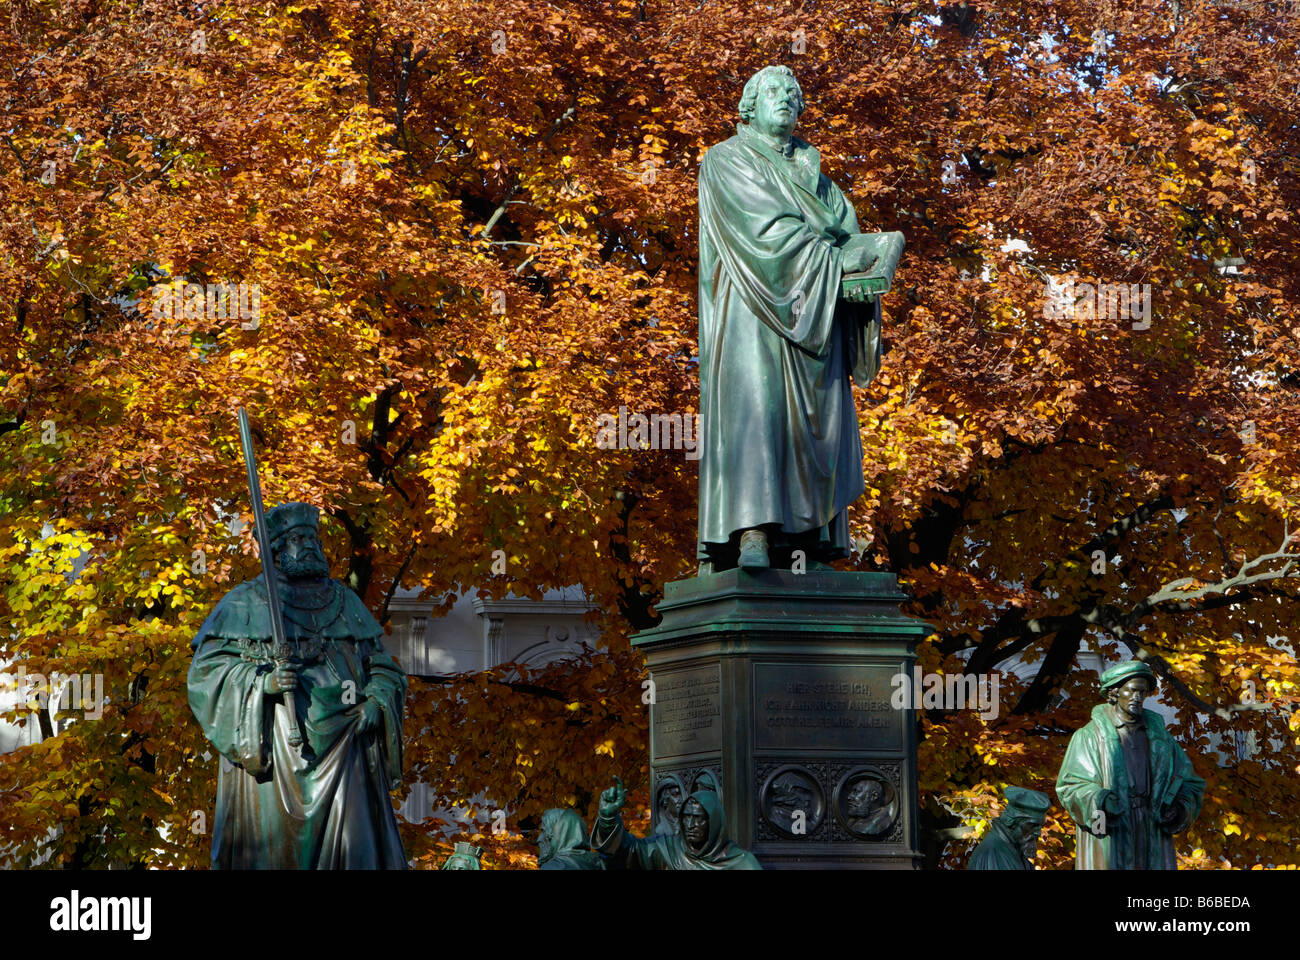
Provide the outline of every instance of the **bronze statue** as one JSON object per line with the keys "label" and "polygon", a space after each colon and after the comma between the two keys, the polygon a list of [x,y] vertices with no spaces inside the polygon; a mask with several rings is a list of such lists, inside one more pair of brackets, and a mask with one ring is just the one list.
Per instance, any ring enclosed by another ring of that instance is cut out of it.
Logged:
{"label": "bronze statue", "polygon": [[616,784],[602,793],[599,804],[599,815],[592,832],[591,847],[608,857],[609,869],[675,870],[696,869],[762,869],[753,854],[732,843],[727,835],[725,816],[716,791],[703,788],[689,795],[680,807],[679,831],[676,835],[638,838],[626,832],[620,812],[626,800],[626,792],[620,779],[616,778]]}
{"label": "bronze statue", "polygon": [[538,861],[540,870],[604,870],[604,861],[601,855],[591,850],[588,844],[589,835],[585,822],[577,813],[570,809],[554,808],[545,811],[542,816],[538,840]]}
{"label": "bronze statue", "polygon": [[679,829],[679,813],[683,792],[682,786],[675,777],[668,777],[658,786],[655,797],[657,817],[653,834],[658,835],[675,835]]}
{"label": "bronze statue", "polygon": [[467,842],[459,841],[454,844],[452,852],[441,868],[443,870],[482,870],[481,857],[482,849]]}
{"label": "bronze statue", "polygon": [[1006,804],[1002,813],[979,844],[967,864],[967,870],[1032,870],[1038,842],[1050,805],[1050,798],[1042,792],[1009,785],[1004,792]]}
{"label": "bronze statue", "polygon": [[784,828],[789,829],[801,810],[806,817],[816,810],[819,802],[815,793],[816,785],[809,782],[805,773],[789,771],[775,778],[772,782],[767,800],[768,811],[775,822]]}
{"label": "bronze statue", "polygon": [[852,204],[821,170],[818,150],[792,134],[804,106],[802,91],[789,67],[769,66],[756,73],[744,86],[737,135],[708,150],[699,173],[699,316],[701,447],[698,540],[702,574],[733,567],[790,566],[794,550],[802,550],[809,564],[848,556],[849,541],[846,508],[864,492],[863,455],[850,380],[865,386],[876,376],[881,358],[880,293],[887,289],[902,249],[902,234],[861,234]]}
{"label": "bronze statue", "polygon": [[[193,657],[188,678],[189,703],[207,738],[221,757],[211,857],[212,868],[339,869],[405,869],[407,865],[389,792],[402,773],[402,719],[407,682],[404,671],[383,648],[383,630],[352,589],[331,578],[317,532],[318,510],[305,503],[284,503],[265,515],[266,567],[272,572],[282,623],[274,628],[265,575],[236,587],[219,601],[192,641]],[[261,520],[259,491],[255,519]]]}
{"label": "bronze statue", "polygon": [[721,791],[714,775],[709,769],[703,769],[693,779],[691,785],[691,791],[694,792],[701,790],[710,790],[721,797]]}
{"label": "bronze statue", "polygon": [[1206,781],[1197,776],[1183,748],[1168,734],[1159,715],[1142,707],[1142,700],[1153,692],[1157,681],[1151,668],[1139,660],[1130,660],[1107,670],[1101,677],[1101,689],[1108,701],[1093,708],[1091,722],[1073,734],[1060,770],[1056,788],[1058,797],[1076,824],[1076,869],[1145,870],[1178,868],[1172,838],[1191,824],[1199,813]]}

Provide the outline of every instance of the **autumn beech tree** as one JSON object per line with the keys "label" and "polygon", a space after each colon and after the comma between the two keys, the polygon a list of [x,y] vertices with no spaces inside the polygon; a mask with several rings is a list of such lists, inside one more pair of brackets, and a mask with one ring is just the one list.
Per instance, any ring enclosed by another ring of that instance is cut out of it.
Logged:
{"label": "autumn beech tree", "polygon": [[[68,866],[205,865],[216,773],[185,699],[190,639],[218,596],[257,570],[233,411],[251,411],[266,498],[319,504],[328,556],[383,623],[398,587],[416,588],[442,611],[459,588],[536,597],[550,587],[581,584],[602,611],[603,647],[567,665],[411,680],[406,776],[432,785],[438,805],[475,812],[489,867],[529,864],[529,830],[547,806],[574,805],[587,816],[615,772],[647,807],[645,673],[626,637],[652,624],[664,581],[694,574],[696,462],[677,449],[611,449],[595,440],[602,415],[695,412],[696,174],[704,150],[733,133],[741,85],[762,64],[789,64],[808,101],[799,129],[852,200],[864,229],[902,230],[909,244],[885,307],[886,358],[877,381],[858,394],[868,491],[851,513],[860,549],[845,567],[897,571],[932,633],[918,650],[925,671],[1005,674],[998,718],[935,710],[920,715],[923,840],[930,866],[960,864],[1009,784],[1050,790],[1067,740],[1098,695],[1080,652],[1144,656],[1156,671],[1179,738],[1209,783],[1203,816],[1184,838],[1183,867],[1290,865],[1300,804],[1289,787],[1300,760],[1295,650],[1300,413],[1296,300],[1300,9],[1290,3],[846,2],[841,4],[432,2],[192,3],[22,0],[0,27],[0,615],[7,672],[103,675],[103,716],[18,710],[45,738],[0,758],[0,813],[15,858]],[[436,866],[454,837],[432,822],[404,826],[408,852]],[[1074,833],[1054,807],[1039,865],[1068,868]]]}

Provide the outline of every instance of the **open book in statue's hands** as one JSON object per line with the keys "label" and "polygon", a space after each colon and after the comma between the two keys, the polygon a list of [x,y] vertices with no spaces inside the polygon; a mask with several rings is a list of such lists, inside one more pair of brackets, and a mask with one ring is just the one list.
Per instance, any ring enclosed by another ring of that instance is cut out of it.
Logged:
{"label": "open book in statue's hands", "polygon": [[841,281],[841,299],[853,302],[864,302],[889,291],[904,245],[904,236],[900,231],[859,234],[851,235],[841,248],[843,269]]}

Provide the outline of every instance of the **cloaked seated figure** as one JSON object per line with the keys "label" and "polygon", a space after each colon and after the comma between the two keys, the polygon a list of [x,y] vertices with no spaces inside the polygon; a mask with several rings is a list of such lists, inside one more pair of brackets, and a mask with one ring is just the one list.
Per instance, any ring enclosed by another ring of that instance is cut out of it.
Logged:
{"label": "cloaked seated figure", "polygon": [[587,825],[577,813],[570,809],[554,808],[545,811],[542,816],[538,842],[539,870],[604,870],[603,856],[589,849]]}
{"label": "cloaked seated figure", "polygon": [[382,629],[354,591],[331,578],[318,535],[318,509],[304,503],[286,503],[266,513],[288,649],[275,651],[265,584],[262,577],[239,585],[219,601],[192,642],[194,652],[188,678],[189,703],[205,734],[221,757],[211,859],[213,869],[405,869],[407,865],[389,792],[402,771],[402,723],[406,675],[381,644]]}
{"label": "cloaked seated figure", "polygon": [[722,804],[714,790],[703,788],[691,793],[679,808],[679,831],[675,834],[638,838],[628,833],[622,824],[621,810],[626,800],[626,789],[616,776],[616,785],[601,793],[599,815],[592,832],[592,848],[608,856],[609,869],[675,870],[704,869],[758,870],[762,868],[754,855],[729,840]]}
{"label": "cloaked seated figure", "polygon": [[967,870],[1033,870],[1032,864],[1051,799],[1043,792],[1009,785],[1005,791],[1006,806],[976,849],[967,864]]}

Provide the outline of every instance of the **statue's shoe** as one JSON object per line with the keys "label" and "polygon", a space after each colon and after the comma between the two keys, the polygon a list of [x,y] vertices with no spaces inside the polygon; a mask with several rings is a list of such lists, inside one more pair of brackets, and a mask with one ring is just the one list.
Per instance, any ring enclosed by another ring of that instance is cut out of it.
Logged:
{"label": "statue's shoe", "polygon": [[767,546],[767,535],[761,531],[748,531],[741,536],[738,566],[742,568],[753,569],[763,569],[771,567]]}

